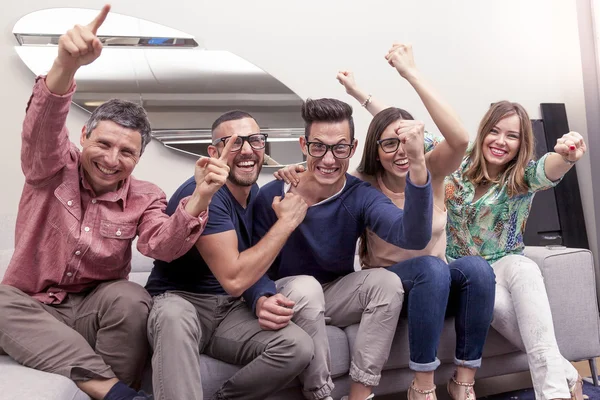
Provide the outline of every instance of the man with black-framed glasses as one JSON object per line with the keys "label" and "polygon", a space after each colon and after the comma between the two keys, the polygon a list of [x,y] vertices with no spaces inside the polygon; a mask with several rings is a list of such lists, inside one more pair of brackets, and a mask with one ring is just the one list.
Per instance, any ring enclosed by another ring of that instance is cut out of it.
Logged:
{"label": "man with black-framed glasses", "polygon": [[[296,315],[291,319],[310,334],[315,344],[315,358],[310,364],[329,366],[329,357],[325,321],[333,325],[344,327],[360,322],[353,348],[350,370],[351,383],[350,399],[372,399],[372,387],[378,385],[383,367],[388,357],[403,302],[403,286],[397,275],[383,268],[354,271],[355,246],[358,239],[367,227],[384,240],[402,248],[423,249],[431,239],[432,223],[432,195],[429,174],[425,165],[423,138],[413,131],[400,136],[411,165],[405,191],[406,197],[404,210],[399,209],[383,194],[366,183],[348,174],[349,161],[356,149],[352,109],[347,103],[334,99],[308,100],[302,105],[302,115],[305,122],[305,137],[300,137],[300,145],[307,158],[307,169],[297,186],[290,187],[282,181],[274,181],[261,188],[254,209],[254,241],[261,240],[277,219],[269,205],[276,196],[301,196],[309,206],[305,219],[290,237],[267,274],[244,294],[247,304],[253,306],[260,321],[276,320],[285,309],[265,310],[262,306],[272,295],[283,294],[295,302],[317,302],[321,308],[313,310],[313,321],[299,321]],[[310,280],[301,275],[312,275]]]}
{"label": "man with black-framed glasses", "polygon": [[[233,364],[245,365],[226,381],[211,399],[263,399],[282,388],[304,370],[313,357],[313,341],[304,330],[289,322],[292,317],[294,303],[281,294],[272,297],[270,303],[284,306],[288,312],[266,330],[241,300],[240,295],[261,277],[271,264],[290,235],[305,216],[307,205],[300,196],[288,196],[284,199],[274,199],[271,205],[277,220],[261,241],[251,246],[253,206],[257,197],[258,189],[256,182],[262,166],[267,135],[261,133],[258,124],[250,114],[242,111],[231,111],[219,117],[212,126],[212,145],[207,148],[210,156],[225,161],[230,169],[227,181],[214,195],[209,206],[210,217],[205,229],[193,248],[182,257],[170,262],[156,260],[146,288],[154,298],[154,304],[148,319],[148,336],[154,352],[152,360],[154,395],[156,399],[204,399],[201,379],[200,354],[204,353],[214,358]],[[172,213],[179,199],[194,191],[195,184],[193,178],[186,181],[175,193],[169,202],[167,213]]]}

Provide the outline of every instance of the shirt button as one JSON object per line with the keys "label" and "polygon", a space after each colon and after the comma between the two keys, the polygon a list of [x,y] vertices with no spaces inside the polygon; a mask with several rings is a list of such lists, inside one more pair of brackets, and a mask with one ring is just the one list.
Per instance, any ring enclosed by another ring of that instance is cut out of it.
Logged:
{"label": "shirt button", "polygon": [[119,230],[117,230],[116,233],[117,236],[121,236],[122,232]]}
{"label": "shirt button", "polygon": [[73,274],[71,272],[67,272],[66,276],[67,275],[69,277],[71,277]]}
{"label": "shirt button", "polygon": [[185,241],[189,241],[190,239],[188,236],[186,239],[185,237]]}
{"label": "shirt button", "polygon": [[97,200],[96,199],[92,199],[92,203],[95,204],[97,203]]}
{"label": "shirt button", "polygon": [[75,255],[79,256],[81,253],[78,249],[75,253]]}
{"label": "shirt button", "polygon": [[73,201],[69,200],[68,202],[67,200],[67,205],[70,206],[74,205],[73,204]]}
{"label": "shirt button", "polygon": [[53,292],[49,292],[48,295],[50,296],[54,296],[54,293]]}
{"label": "shirt button", "polygon": [[85,232],[89,232],[90,230],[90,228],[89,227],[85,227],[84,230]]}

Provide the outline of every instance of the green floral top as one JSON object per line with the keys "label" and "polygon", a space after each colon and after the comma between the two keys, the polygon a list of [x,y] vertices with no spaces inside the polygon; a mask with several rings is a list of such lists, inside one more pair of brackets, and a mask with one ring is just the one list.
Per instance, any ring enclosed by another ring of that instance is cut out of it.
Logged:
{"label": "green floral top", "polygon": [[[471,182],[463,179],[463,174],[470,165],[469,157],[472,147],[471,143],[459,168],[445,179],[445,196],[448,213],[447,236],[447,253],[448,261],[470,255],[479,255],[492,263],[509,254],[522,254],[524,249],[523,236],[535,192],[556,186],[561,180],[553,182],[546,177],[544,166],[548,153],[536,161],[530,161],[525,170],[525,180],[529,187],[529,191],[524,194],[510,197],[507,192],[507,185],[492,185],[484,195],[474,202],[475,187]],[[425,142],[426,152],[432,149],[440,142],[439,138],[427,135]]]}

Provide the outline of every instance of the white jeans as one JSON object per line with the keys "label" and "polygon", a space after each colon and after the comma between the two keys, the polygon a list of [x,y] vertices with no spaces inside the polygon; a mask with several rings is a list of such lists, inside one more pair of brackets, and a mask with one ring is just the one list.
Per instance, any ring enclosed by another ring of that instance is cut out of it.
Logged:
{"label": "white jeans", "polygon": [[496,295],[492,327],[500,333],[514,345],[527,353],[528,361],[536,398],[545,400],[561,398],[570,398],[569,388],[575,383],[578,376],[577,370],[560,353],[556,341],[550,307],[541,271],[536,263],[526,257],[518,255],[509,255],[492,264],[496,277]]}

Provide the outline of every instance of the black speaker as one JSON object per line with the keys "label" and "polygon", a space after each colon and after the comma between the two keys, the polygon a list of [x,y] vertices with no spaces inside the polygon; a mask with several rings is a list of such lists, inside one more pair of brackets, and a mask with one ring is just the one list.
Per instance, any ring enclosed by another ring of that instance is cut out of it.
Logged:
{"label": "black speaker", "polygon": [[[524,244],[531,245],[561,244],[568,247],[584,248],[589,249],[587,234],[577,177],[576,167],[572,167],[555,188],[540,192],[535,195],[530,216],[528,220],[524,236]],[[561,103],[541,103],[542,120],[532,120],[536,142],[536,154],[540,156],[549,151],[553,151],[556,140],[569,131],[565,106]]]}

